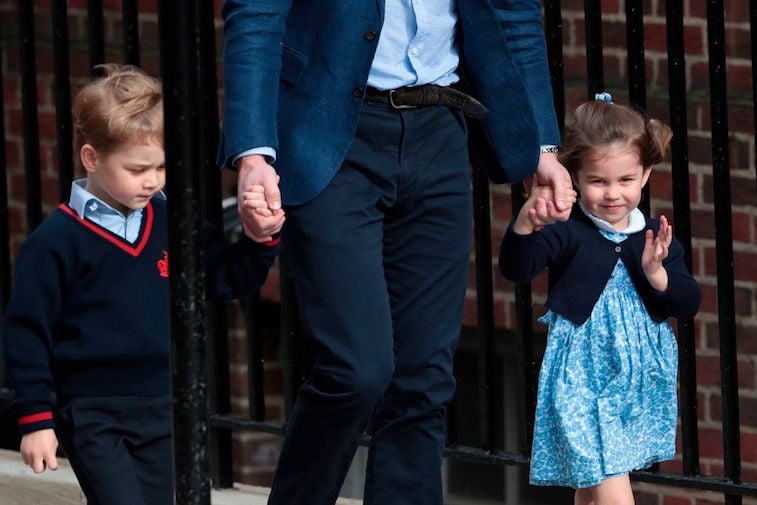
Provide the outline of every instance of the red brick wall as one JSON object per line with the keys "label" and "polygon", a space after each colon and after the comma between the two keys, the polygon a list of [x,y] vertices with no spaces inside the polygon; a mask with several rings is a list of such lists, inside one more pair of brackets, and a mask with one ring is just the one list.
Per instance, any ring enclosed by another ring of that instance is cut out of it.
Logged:
{"label": "red brick wall", "polygon": [[[732,0],[725,2],[727,69],[728,83],[735,288],[743,479],[757,482],[757,343],[757,254],[755,220],[757,213],[757,184],[755,180],[755,151],[751,89],[751,62],[748,2]],[[718,327],[716,286],[715,239],[708,90],[707,32],[705,2],[684,1],[689,140],[690,184],[693,236],[693,271],[703,288],[704,300],[696,322],[699,434],[702,474],[723,476]],[[14,251],[25,237],[23,154],[21,119],[21,98],[17,33],[16,1],[0,0],[0,35],[10,209]],[[47,2],[38,1],[35,15],[42,187],[47,212],[58,202],[52,69],[51,20]],[[644,1],[647,98],[650,115],[668,120],[665,7],[664,0]],[[563,32],[568,111],[586,97],[583,1],[563,0]],[[606,87],[619,103],[627,100],[627,82],[624,1],[602,1],[605,50],[604,62]],[[269,483],[280,440],[263,434],[235,433],[235,480],[259,484]],[[86,0],[68,1],[72,90],[89,75],[86,39]],[[637,503],[648,505],[700,505],[722,503],[721,494],[636,483]],[[244,329],[233,329],[230,334],[232,410],[243,415],[248,411]],[[143,67],[159,75],[156,0],[141,1],[140,26]],[[652,214],[672,216],[670,164],[664,163],[655,169],[651,181]],[[107,60],[122,61],[120,1],[104,0]],[[280,369],[275,346],[266,349],[266,379],[272,390],[267,397],[269,418],[281,418],[283,407]],[[499,327],[514,327],[513,286],[501,279],[495,268],[495,318]],[[493,241],[496,247],[511,215],[508,186],[492,187]],[[547,285],[543,276],[534,283],[535,314],[540,314]],[[468,324],[476,324],[474,291],[471,287],[465,318]],[[277,299],[275,271],[264,289],[264,298]],[[240,312],[230,308],[230,327],[243,328],[245,324]],[[227,193],[232,193],[233,177],[223,179]],[[678,471],[680,461],[664,465],[665,470]],[[218,47],[220,51],[221,31],[218,23]],[[757,503],[750,497],[743,503]]]}

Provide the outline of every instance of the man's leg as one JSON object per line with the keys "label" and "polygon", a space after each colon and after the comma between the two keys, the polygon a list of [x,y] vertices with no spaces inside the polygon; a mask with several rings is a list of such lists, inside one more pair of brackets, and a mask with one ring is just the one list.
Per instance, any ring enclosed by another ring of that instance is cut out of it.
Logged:
{"label": "man's leg", "polygon": [[315,362],[312,376],[301,388],[289,418],[286,436],[274,479],[269,503],[277,505],[327,505],[335,502],[340,488],[376,402],[384,393],[393,373],[393,350],[392,323],[383,264],[383,231],[385,212],[396,196],[399,164],[397,154],[402,125],[397,113],[368,106],[362,116],[357,137],[345,163],[323,193],[304,205],[288,209],[283,241],[296,289],[303,324]]}
{"label": "man's leg", "polygon": [[453,397],[455,386],[452,370],[452,358],[459,336],[469,267],[472,229],[472,207],[470,191],[470,176],[465,126],[461,115],[443,107],[403,112],[405,126],[402,153],[402,189],[400,197],[385,225],[384,260],[393,316],[395,371],[390,385],[374,416],[365,494],[365,505],[439,505],[443,504],[441,475],[441,467],[446,436],[446,406]]}

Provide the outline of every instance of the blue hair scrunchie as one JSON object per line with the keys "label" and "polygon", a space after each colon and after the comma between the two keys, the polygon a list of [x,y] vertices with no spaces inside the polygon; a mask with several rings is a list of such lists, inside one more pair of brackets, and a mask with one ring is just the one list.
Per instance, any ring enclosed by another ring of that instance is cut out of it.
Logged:
{"label": "blue hair scrunchie", "polygon": [[595,100],[600,101],[607,103],[612,103],[612,96],[610,93],[606,92],[595,93]]}

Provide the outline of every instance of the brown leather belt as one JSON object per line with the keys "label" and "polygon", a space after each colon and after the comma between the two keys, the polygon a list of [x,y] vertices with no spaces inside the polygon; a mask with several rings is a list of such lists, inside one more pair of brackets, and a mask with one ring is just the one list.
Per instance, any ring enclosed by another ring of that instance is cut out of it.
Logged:
{"label": "brown leather belt", "polygon": [[482,119],[487,115],[488,109],[476,99],[458,90],[451,87],[432,85],[425,85],[412,87],[404,87],[388,90],[380,90],[370,87],[366,87],[365,100],[369,102],[386,104],[396,109],[414,108],[428,106],[444,106],[461,111],[468,117]]}

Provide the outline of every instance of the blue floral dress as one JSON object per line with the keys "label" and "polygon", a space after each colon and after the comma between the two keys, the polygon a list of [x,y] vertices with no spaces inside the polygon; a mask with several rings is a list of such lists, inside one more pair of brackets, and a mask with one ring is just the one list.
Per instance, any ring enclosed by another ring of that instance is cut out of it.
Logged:
{"label": "blue floral dress", "polygon": [[[674,455],[677,419],[676,379],[678,354],[676,340],[670,322],[655,323],[649,316],[623,263],[619,260],[589,319],[579,326],[551,311],[538,320],[549,325],[547,345],[540,374],[529,482],[536,485],[551,485],[581,488],[598,484],[607,477],[644,468],[655,462],[672,459]],[[623,241],[628,234],[599,229],[605,237],[617,243]]]}

